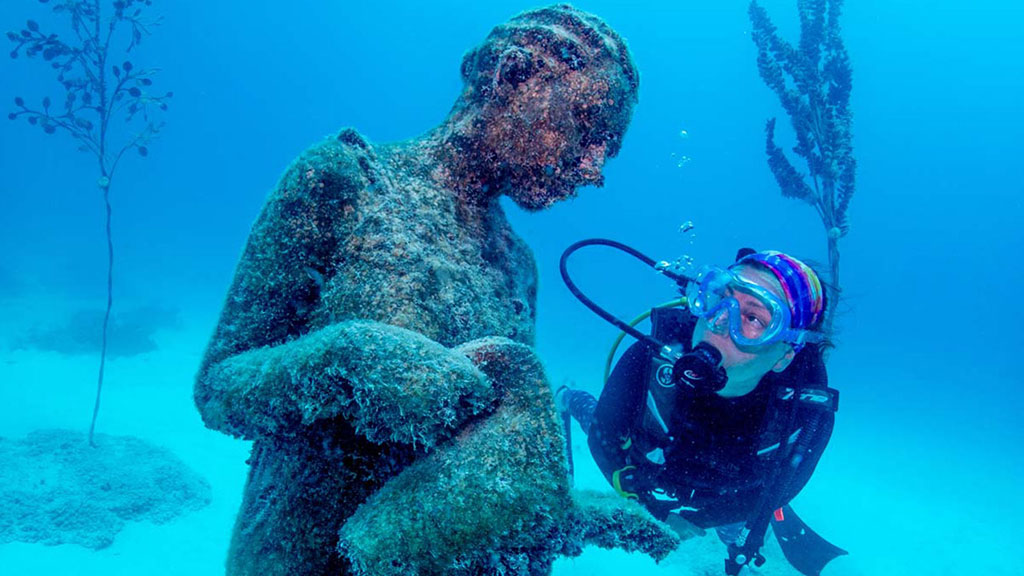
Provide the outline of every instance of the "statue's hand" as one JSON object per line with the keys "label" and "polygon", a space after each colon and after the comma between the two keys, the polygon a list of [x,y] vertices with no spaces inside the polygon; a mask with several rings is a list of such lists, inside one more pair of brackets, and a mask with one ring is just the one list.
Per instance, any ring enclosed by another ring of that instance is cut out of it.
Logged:
{"label": "statue's hand", "polygon": [[332,383],[322,389],[330,395],[315,404],[330,410],[339,408],[340,416],[355,425],[357,432],[376,442],[397,442],[430,448],[459,429],[466,420],[493,407],[496,393],[486,374],[475,366],[461,351],[445,347],[415,332],[375,322],[347,322],[335,328],[321,373]]}
{"label": "statue's hand", "polygon": [[575,541],[578,547],[565,550],[564,554],[573,555],[581,553],[584,545],[593,545],[608,549],[617,548],[632,552],[638,551],[648,555],[658,562],[663,559],[679,546],[680,537],[671,527],[657,520],[645,509],[635,501],[622,498],[616,494],[590,491],[574,491],[572,511],[568,525],[571,541]]}
{"label": "statue's hand", "polygon": [[503,338],[479,339],[454,350],[411,330],[373,321],[353,320],[331,325],[279,345],[248,350],[205,367],[197,379],[195,399],[208,426],[246,437],[287,434],[318,421],[340,417],[350,423],[358,433],[377,443],[392,442],[430,448],[459,429],[464,421],[494,408],[500,391],[531,370],[543,374],[530,348]]}
{"label": "statue's hand", "polygon": [[456,351],[468,357],[475,366],[485,374],[501,395],[510,390],[518,388],[529,382],[546,381],[542,364],[532,348],[524,344],[502,337],[487,337],[470,341],[455,348]]}

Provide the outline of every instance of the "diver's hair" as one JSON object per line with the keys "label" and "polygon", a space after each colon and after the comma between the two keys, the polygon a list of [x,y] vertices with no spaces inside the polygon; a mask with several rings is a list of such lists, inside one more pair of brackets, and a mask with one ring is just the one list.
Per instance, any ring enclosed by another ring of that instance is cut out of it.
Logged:
{"label": "diver's hair", "polygon": [[[823,289],[823,310],[822,315],[815,329],[824,334],[824,341],[818,345],[822,350],[826,350],[835,348],[837,344],[837,333],[834,320],[839,309],[834,308],[839,302],[833,302],[831,296],[834,294],[839,296],[839,290],[830,277],[826,280],[826,277],[819,272],[823,267],[817,263],[804,260],[805,264],[812,268],[818,277]],[[831,315],[833,319],[827,331],[825,330],[824,325],[825,319]]]}
{"label": "diver's hair", "polygon": [[836,348],[836,331],[834,321],[827,331],[825,329],[825,319],[832,314],[834,318],[835,310],[832,308],[838,303],[832,301],[832,294],[838,294],[838,290],[835,290],[835,285],[832,279],[821,272],[826,266],[816,260],[800,258],[801,261],[809,267],[817,276],[822,287],[822,299],[823,301],[822,312],[818,320],[811,329],[823,333],[824,341],[817,345],[823,351]]}
{"label": "diver's hair", "polygon": [[499,81],[517,82],[527,78],[545,66],[545,56],[564,65],[567,69],[576,70],[596,66],[617,65],[628,87],[622,101],[633,103],[637,101],[639,75],[623,39],[598,17],[563,3],[522,13],[494,28],[481,45],[464,55],[461,70],[467,89],[463,96],[472,102],[489,96]]}

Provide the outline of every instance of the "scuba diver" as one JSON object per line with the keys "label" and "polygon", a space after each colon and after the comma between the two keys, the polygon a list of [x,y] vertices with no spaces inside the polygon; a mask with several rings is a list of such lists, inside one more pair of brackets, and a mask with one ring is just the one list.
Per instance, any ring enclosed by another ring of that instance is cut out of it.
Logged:
{"label": "scuba diver", "polygon": [[[621,496],[636,500],[685,539],[713,527],[728,548],[725,574],[738,575],[764,563],[761,548],[770,524],[788,561],[801,573],[816,576],[835,559],[848,554],[810,530],[788,505],[810,478],[831,436],[839,391],[828,387],[822,352],[828,337],[821,330],[827,304],[820,278],[810,266],[782,252],[741,249],[729,268],[706,267],[694,278],[672,272],[666,262],[657,263],[629,247],[606,239],[578,241],[561,256],[562,279],[579,300],[623,331],[607,361],[604,387],[598,400],[585,391],[561,387],[554,397],[568,434],[571,416],[587,434],[590,451],[606,479]],[[567,275],[566,260],[574,251],[589,245],[606,245],[631,254],[676,282],[685,297],[654,308],[628,324],[606,312],[582,294]],[[639,340],[627,349],[608,375],[615,349],[626,333]],[[649,316],[652,334],[643,334],[634,327]]]}

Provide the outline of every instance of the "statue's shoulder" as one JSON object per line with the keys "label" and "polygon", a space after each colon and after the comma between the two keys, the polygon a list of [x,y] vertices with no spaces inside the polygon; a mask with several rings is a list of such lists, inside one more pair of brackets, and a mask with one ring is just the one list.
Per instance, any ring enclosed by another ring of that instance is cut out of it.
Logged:
{"label": "statue's shoulder", "polygon": [[347,147],[353,150],[353,152],[363,152],[372,154],[372,146],[368,140],[355,129],[350,127],[347,127],[340,130],[336,136],[328,141],[337,143],[339,145]]}
{"label": "statue's shoulder", "polygon": [[353,128],[344,128],[335,136],[327,138],[310,146],[293,162],[284,175],[279,190],[287,195],[298,193],[321,200],[354,200],[362,190],[375,184],[379,170],[379,161],[373,145]]}
{"label": "statue's shoulder", "polygon": [[298,161],[319,168],[329,169],[333,172],[340,173],[349,171],[371,177],[379,161],[374,146],[354,128],[344,128],[335,136],[327,138],[313,145],[304,152]]}

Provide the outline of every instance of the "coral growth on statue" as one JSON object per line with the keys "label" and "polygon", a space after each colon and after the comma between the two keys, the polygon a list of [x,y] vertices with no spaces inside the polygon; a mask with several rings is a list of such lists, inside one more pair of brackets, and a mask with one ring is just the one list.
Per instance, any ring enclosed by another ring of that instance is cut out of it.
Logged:
{"label": "coral growth on statue", "polygon": [[503,194],[533,211],[574,195],[579,185],[600,184],[603,163],[618,152],[637,97],[638,76],[624,43],[606,24],[589,14],[564,5],[526,12],[495,28],[462,62],[464,90],[445,122],[425,135],[406,142],[374,145],[350,128],[304,152],[287,171],[254,226],[196,381],[195,401],[208,427],[254,441],[250,471],[229,554],[228,574],[546,574],[556,554],[578,554],[584,544],[624,547],[662,558],[678,543],[672,532],[630,502],[570,495],[562,433],[556,420],[549,381],[533,352],[537,275],[531,252],[510,228],[498,200]]}

